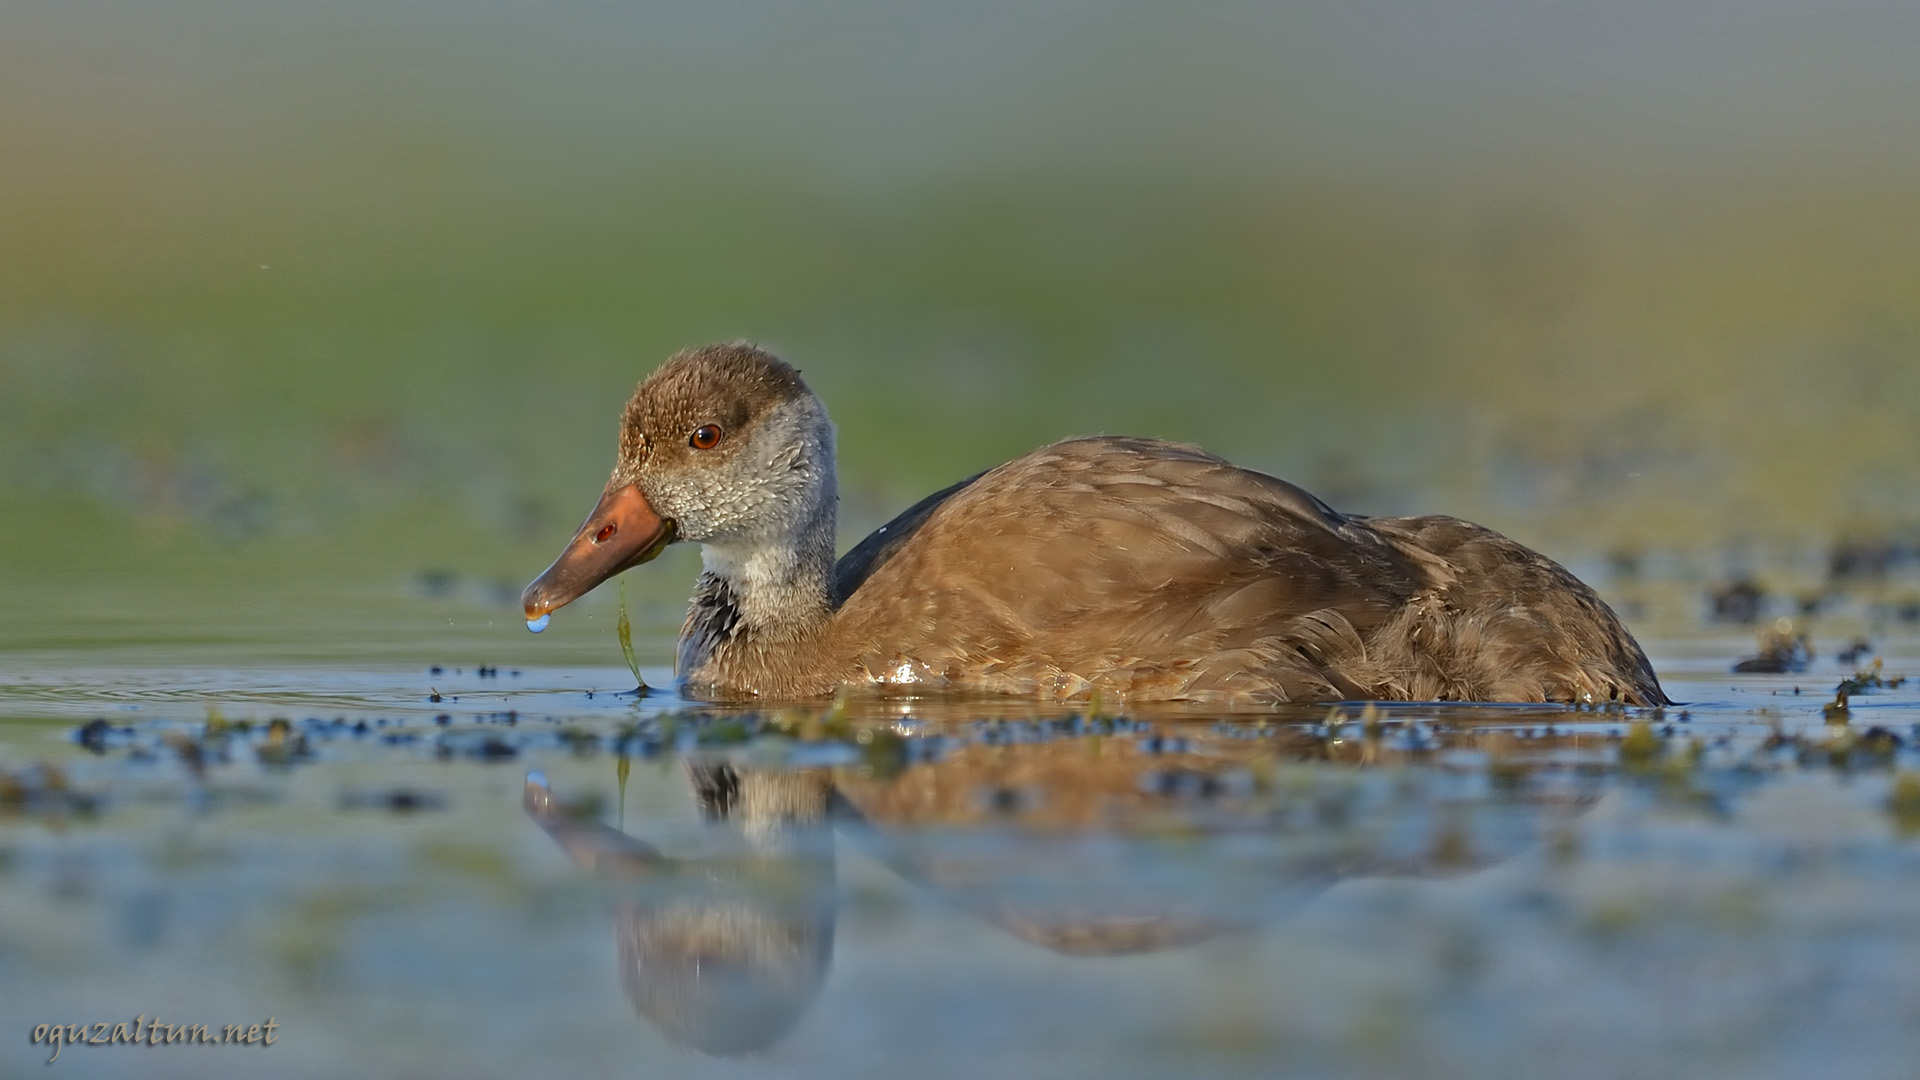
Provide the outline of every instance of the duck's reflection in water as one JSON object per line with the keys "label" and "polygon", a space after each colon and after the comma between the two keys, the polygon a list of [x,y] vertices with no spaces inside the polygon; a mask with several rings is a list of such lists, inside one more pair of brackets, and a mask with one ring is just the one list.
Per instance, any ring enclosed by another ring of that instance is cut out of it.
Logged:
{"label": "duck's reflection in water", "polygon": [[714,858],[676,859],[603,823],[575,818],[557,801],[539,773],[530,774],[525,789],[525,809],[578,865],[592,870],[618,888],[615,931],[622,987],[636,1009],[674,1043],[714,1054],[744,1054],[769,1046],[797,1023],[819,992],[831,962],[836,916],[834,848],[826,816],[830,779],[824,772],[738,772],[727,765],[688,764],[702,813],[709,821],[726,823],[737,835],[735,849]]}
{"label": "duck's reflection in water", "polygon": [[844,770],[787,771],[691,760],[685,767],[703,817],[724,828],[724,852],[679,860],[601,823],[571,817],[537,772],[528,777],[526,810],[576,863],[619,885],[616,930],[622,983],[635,1008],[674,1043],[714,1054],[744,1054],[770,1046],[795,1026],[818,993],[831,963],[836,915],[835,832],[909,883],[1020,939],[1072,956],[1106,956],[1183,946],[1280,917],[1341,879],[1359,876],[1429,876],[1477,869],[1507,859],[1593,800],[1596,784],[1488,783],[1488,774],[1433,768],[1378,770],[1323,766],[1255,778],[1233,746],[1170,753],[1129,740],[1064,739],[1026,744],[966,747],[883,780]]}

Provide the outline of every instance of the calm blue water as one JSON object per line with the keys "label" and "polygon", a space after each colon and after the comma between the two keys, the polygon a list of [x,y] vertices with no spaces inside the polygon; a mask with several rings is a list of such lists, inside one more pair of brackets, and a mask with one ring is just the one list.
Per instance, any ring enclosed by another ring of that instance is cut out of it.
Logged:
{"label": "calm blue water", "polygon": [[[210,664],[202,651],[130,667],[95,649],[0,661],[0,1007],[17,1029],[0,1050],[8,1074],[40,1069],[53,1048],[29,1041],[38,1023],[276,1024],[274,1045],[66,1046],[53,1067],[78,1075],[1167,1076],[1905,1076],[1920,1046],[1919,791],[1898,779],[1919,765],[1920,685],[1855,696],[1844,728],[1821,713],[1844,669],[1828,656],[1802,675],[1727,675],[1745,639],[1702,637],[1653,646],[1677,708],[1657,715],[1421,706],[1225,716],[1174,710],[1093,719],[1021,702],[894,701],[779,713],[693,709],[665,694],[636,698],[623,668]],[[1882,641],[1883,673],[1920,672],[1920,641]]]}

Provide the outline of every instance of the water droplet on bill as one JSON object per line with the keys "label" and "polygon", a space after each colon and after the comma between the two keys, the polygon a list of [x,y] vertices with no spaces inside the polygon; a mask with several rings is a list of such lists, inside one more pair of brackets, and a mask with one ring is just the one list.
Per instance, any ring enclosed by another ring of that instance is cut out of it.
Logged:
{"label": "water droplet on bill", "polygon": [[530,631],[534,633],[539,633],[546,629],[550,621],[550,613],[542,615],[536,619],[528,619],[527,626]]}

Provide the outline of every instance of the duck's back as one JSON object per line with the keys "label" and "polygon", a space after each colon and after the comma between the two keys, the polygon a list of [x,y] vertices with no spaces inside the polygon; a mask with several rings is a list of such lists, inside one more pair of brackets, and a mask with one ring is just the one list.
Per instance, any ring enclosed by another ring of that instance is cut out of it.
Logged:
{"label": "duck's back", "polygon": [[1192,447],[1144,439],[1094,438],[1051,445],[926,499],[840,560],[834,652],[852,658],[852,677],[987,691],[1255,703],[1349,699],[1601,700],[1664,701],[1638,649],[1597,596],[1552,562],[1489,531],[1447,518],[1369,520],[1342,516],[1292,484],[1235,466]]}

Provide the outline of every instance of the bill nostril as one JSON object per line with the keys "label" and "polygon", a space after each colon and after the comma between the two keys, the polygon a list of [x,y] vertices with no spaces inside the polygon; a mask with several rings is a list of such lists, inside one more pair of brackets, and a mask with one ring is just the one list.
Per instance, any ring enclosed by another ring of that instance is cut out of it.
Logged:
{"label": "bill nostril", "polygon": [[609,523],[597,532],[594,539],[594,543],[604,543],[618,532],[618,527],[616,523]]}

